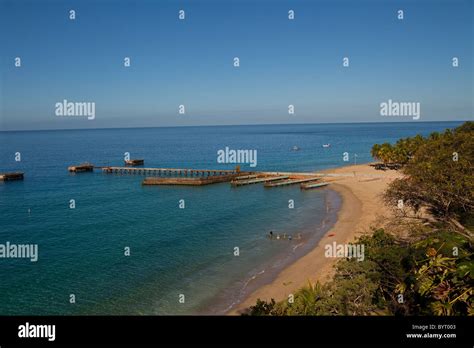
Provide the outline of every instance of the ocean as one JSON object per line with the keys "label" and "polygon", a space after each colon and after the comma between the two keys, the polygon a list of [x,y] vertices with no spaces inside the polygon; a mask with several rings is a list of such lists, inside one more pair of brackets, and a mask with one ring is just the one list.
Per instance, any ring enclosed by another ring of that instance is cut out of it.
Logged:
{"label": "ocean", "polygon": [[[101,315],[131,314],[156,315],[193,314],[222,314],[258,286],[271,280],[278,271],[311,249],[335,221],[341,198],[330,188],[301,191],[298,185],[270,189],[255,185],[233,188],[227,183],[199,187],[171,186],[141,186],[144,176],[103,174],[99,169],[92,173],[69,173],[66,167],[87,161],[98,166],[110,165],[123,166],[124,153],[129,152],[132,158],[145,158],[145,167],[231,169],[236,165],[217,163],[217,151],[225,148],[257,150],[257,167],[241,164],[241,170],[284,171],[312,171],[372,161],[369,148],[375,143],[394,142],[399,138],[457,127],[461,122],[410,122],[404,123],[324,124],[192,127],[0,132],[0,172],[24,171],[25,180],[0,183],[0,243],[38,244],[38,262],[27,259],[0,258],[0,315]],[[301,235],[303,239],[271,240],[265,237],[270,230],[277,234]],[[343,152],[349,153],[349,161],[343,161]],[[70,209],[70,199],[75,200],[75,209]],[[184,200],[184,210],[178,206]],[[288,208],[292,200],[294,208]],[[131,252],[125,256],[125,248]]]}

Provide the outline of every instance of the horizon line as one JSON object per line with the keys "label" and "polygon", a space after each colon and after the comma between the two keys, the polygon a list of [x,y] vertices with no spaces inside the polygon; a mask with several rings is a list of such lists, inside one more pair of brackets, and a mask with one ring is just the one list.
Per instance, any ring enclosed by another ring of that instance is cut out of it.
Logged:
{"label": "horizon line", "polygon": [[411,123],[450,123],[474,121],[472,120],[467,119],[463,120],[450,120],[442,121],[444,120],[426,121],[388,121],[370,122],[366,121],[356,122],[325,122],[303,123],[268,123],[246,124],[226,124],[204,125],[186,125],[164,126],[143,126],[121,127],[109,127],[87,128],[77,128],[37,129],[20,129],[0,130],[0,133],[5,132],[24,132],[47,131],[69,131],[92,130],[102,130],[125,129],[137,129],[160,128],[187,128],[210,127],[237,127],[260,126],[268,126],[291,125],[315,125],[322,124],[326,125],[339,124],[388,124]]}

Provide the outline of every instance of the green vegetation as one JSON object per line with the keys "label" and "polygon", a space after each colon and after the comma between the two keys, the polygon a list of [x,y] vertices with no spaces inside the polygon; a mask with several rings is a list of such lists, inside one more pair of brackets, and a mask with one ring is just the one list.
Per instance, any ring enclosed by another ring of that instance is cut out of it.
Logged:
{"label": "green vegetation", "polygon": [[[325,284],[308,285],[294,294],[294,301],[271,302],[257,301],[256,305],[250,308],[249,314],[254,315],[474,315],[474,309],[472,284],[474,276],[474,264],[472,258],[472,248],[464,237],[444,231],[439,231],[426,238],[411,244],[398,240],[381,229],[375,231],[372,236],[363,236],[356,243],[364,243],[367,251],[364,262],[359,262],[354,259],[341,260],[337,264],[336,273],[333,279]],[[458,248],[458,256],[452,257],[454,245]]]}
{"label": "green vegetation", "polygon": [[[474,122],[467,122],[453,131],[447,130],[443,133],[433,133],[426,139],[419,137],[404,139],[405,142],[397,142],[394,152],[401,153],[412,153],[411,158],[403,163],[402,173],[406,174],[406,178],[394,180],[385,194],[385,201],[390,206],[395,206],[401,199],[404,205],[417,212],[422,208],[426,208],[431,215],[438,219],[451,224],[459,229],[469,237],[472,238],[470,231],[464,228],[461,222],[465,220],[471,215],[474,207]],[[419,144],[416,146],[408,145],[410,150],[406,150],[405,144]]]}
{"label": "green vegetation", "polygon": [[[324,284],[309,284],[295,293],[293,301],[267,302],[259,300],[247,313],[252,315],[474,315],[473,285],[474,267],[472,238],[474,194],[473,160],[474,156],[474,123],[467,122],[454,130],[431,134],[427,139],[420,136],[400,140],[393,146],[389,144],[374,145],[371,155],[385,163],[397,163],[406,177],[393,182],[385,193],[385,203],[395,208],[402,199],[405,213],[398,217],[395,224],[388,228],[374,230],[371,234],[360,237],[355,243],[365,244],[365,261],[359,262],[351,258],[338,261],[333,279]],[[419,213],[422,209],[431,219],[424,219]]]}
{"label": "green vegetation", "polygon": [[390,164],[396,164],[403,165],[409,162],[409,161],[414,155],[418,148],[426,142],[426,139],[419,135],[412,138],[406,138],[398,140],[395,145],[391,145],[390,143],[376,144],[372,146],[371,153],[372,157],[377,160],[382,161],[385,165]]}

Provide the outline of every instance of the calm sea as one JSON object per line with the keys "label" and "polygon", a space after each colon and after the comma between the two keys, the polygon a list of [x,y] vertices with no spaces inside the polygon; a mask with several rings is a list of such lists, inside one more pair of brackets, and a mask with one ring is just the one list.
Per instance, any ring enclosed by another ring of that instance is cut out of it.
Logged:
{"label": "calm sea", "polygon": [[[125,151],[133,158],[144,158],[147,167],[193,168],[233,168],[217,163],[217,151],[227,146],[232,149],[254,149],[258,151],[256,170],[289,171],[309,171],[371,161],[370,149],[373,144],[455,127],[461,123],[409,123],[376,124],[326,124],[79,130],[20,132],[0,132],[0,171],[25,171],[25,181],[0,183],[0,243],[39,244],[39,259],[36,263],[23,259],[0,259],[0,314],[176,314],[221,313],[260,283],[269,281],[276,272],[312,247],[334,221],[340,199],[334,191],[325,189],[301,192],[298,186],[267,189],[260,185],[233,188],[227,183],[198,187],[141,187],[142,176],[134,175],[123,176],[94,173],[69,174],[66,167],[88,161],[96,165],[122,165]],[[269,230],[279,233],[302,234],[303,240],[273,241],[265,238]],[[343,152],[349,152],[350,162],[343,162]],[[76,209],[69,209],[70,199],[75,199]],[[70,304],[70,294],[75,294],[76,304]],[[179,200],[185,200],[185,209],[179,209]],[[130,247],[130,256],[124,256],[124,247]],[[15,161],[16,152],[21,153],[21,161]],[[294,209],[289,209],[289,200],[294,200]],[[239,248],[240,256],[234,256],[235,247]],[[292,151],[293,146],[298,146],[300,151]],[[250,169],[248,165],[241,165],[243,170]],[[186,301],[179,302],[181,293]],[[329,142],[331,147],[323,148]]]}

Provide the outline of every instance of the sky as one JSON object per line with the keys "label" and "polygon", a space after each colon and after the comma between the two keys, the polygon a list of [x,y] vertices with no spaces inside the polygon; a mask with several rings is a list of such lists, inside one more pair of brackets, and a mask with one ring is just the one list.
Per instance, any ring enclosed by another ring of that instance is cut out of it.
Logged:
{"label": "sky", "polygon": [[[408,121],[412,118],[382,117],[379,104],[388,100],[420,103],[421,116],[418,121],[473,120],[473,0],[419,0],[403,1],[375,0],[296,1],[245,0],[135,1],[0,0],[0,130],[214,125]],[[71,102],[95,102],[95,117],[57,117],[55,105],[65,99]],[[295,10],[295,20],[288,20],[288,10]],[[124,67],[124,57],[131,57],[131,67]],[[459,67],[452,67],[452,57],[459,57]],[[178,18],[179,10],[185,10],[185,21]],[[404,10],[404,20],[397,19],[399,9]],[[21,57],[21,67],[15,67],[15,57]],[[349,67],[343,67],[343,57],[349,57]],[[69,20],[69,10],[76,12],[75,20]],[[178,113],[179,105],[185,105],[185,115]],[[234,67],[234,57],[240,58],[240,67]],[[288,114],[289,104],[294,105],[295,114]]]}

